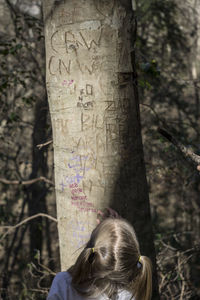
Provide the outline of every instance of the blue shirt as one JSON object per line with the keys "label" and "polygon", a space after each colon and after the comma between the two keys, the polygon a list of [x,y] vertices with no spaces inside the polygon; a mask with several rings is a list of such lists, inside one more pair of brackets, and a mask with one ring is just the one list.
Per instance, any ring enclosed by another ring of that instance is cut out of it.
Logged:
{"label": "blue shirt", "polygon": [[[71,282],[71,275],[67,272],[59,272],[55,277],[52,283],[51,288],[48,295],[47,300],[109,300],[106,296],[102,295],[96,298],[87,298],[77,293],[77,291],[72,287]],[[134,300],[130,292],[126,291],[127,290],[123,290],[118,293],[118,300]]]}

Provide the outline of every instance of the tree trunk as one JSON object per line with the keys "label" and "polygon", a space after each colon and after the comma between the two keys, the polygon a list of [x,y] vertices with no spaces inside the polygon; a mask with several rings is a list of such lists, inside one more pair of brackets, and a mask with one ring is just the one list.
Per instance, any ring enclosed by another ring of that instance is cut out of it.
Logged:
{"label": "tree trunk", "polygon": [[150,256],[155,262],[155,256],[151,224],[147,184],[145,174],[141,136],[136,76],[134,58],[134,17],[130,1],[73,0],[54,2],[46,0],[44,6],[46,53],[46,81],[53,131],[56,196],[59,238],[62,270],[64,270],[71,266],[79,252],[74,252],[87,241],[92,229],[96,226],[97,212],[107,207],[112,207],[118,211],[133,224],[138,234],[142,254]]}
{"label": "tree trunk", "polygon": [[[48,169],[47,164],[47,156],[46,149],[38,149],[37,145],[42,143],[45,139],[46,134],[47,116],[47,111],[48,107],[47,98],[45,91],[41,96],[41,99],[36,100],[34,115],[34,125],[32,137],[32,171],[30,177],[32,179],[42,176],[46,177]],[[29,217],[40,212],[47,213],[46,200],[47,188],[45,182],[36,182],[26,188],[27,192],[28,207]],[[30,257],[33,261],[38,249],[42,258],[43,237],[43,233],[42,228],[44,224],[42,218],[38,218],[31,221],[29,225],[30,235]]]}

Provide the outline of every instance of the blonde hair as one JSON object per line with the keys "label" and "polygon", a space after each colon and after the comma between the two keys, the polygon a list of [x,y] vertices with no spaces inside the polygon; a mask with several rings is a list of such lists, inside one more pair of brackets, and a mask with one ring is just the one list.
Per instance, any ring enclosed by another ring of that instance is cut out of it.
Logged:
{"label": "blonde hair", "polygon": [[152,268],[150,259],[145,256],[141,256],[139,246],[135,232],[133,228],[126,220],[109,218],[103,221],[94,229],[86,246],[77,259],[76,263],[68,270],[71,274],[73,287],[81,294],[87,297],[91,296],[95,297],[101,294],[105,294],[111,299],[116,299],[119,290],[126,290],[130,291],[136,300],[150,300],[152,291]]}

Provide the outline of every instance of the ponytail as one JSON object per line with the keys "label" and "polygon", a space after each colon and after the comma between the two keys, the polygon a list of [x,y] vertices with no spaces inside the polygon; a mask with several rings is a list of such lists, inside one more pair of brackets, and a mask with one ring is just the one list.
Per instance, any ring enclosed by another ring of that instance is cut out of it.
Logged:
{"label": "ponytail", "polygon": [[144,256],[140,256],[139,262],[141,265],[139,268],[141,269],[136,279],[133,284],[134,284],[134,295],[136,299],[137,300],[150,300],[152,295],[152,266],[151,261],[148,257]]}
{"label": "ponytail", "polygon": [[70,268],[69,272],[71,273],[72,277],[72,284],[78,285],[85,281],[85,278],[91,278],[92,276],[92,261],[94,257],[95,253],[94,252],[94,248],[84,248],[83,250],[77,259],[76,263]]}
{"label": "ponytail", "polygon": [[83,250],[80,254],[75,263],[68,271],[71,274],[72,278],[72,285],[76,290],[78,292],[82,295],[85,296],[95,296],[99,294],[99,290],[98,289],[94,284],[96,280],[96,269],[100,269],[96,266],[99,265],[99,253],[98,249],[86,247]]}

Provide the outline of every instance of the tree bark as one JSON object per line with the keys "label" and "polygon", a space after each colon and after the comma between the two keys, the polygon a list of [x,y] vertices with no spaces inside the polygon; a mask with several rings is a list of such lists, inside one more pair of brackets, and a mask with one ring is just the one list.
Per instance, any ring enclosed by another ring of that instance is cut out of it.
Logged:
{"label": "tree bark", "polygon": [[155,258],[150,213],[147,183],[146,179],[142,145],[134,54],[134,17],[130,1],[69,0],[56,2],[45,0],[44,7],[46,54],[46,81],[53,131],[56,194],[58,226],[62,270],[66,269],[72,265],[78,253],[77,249],[87,241],[92,229],[96,226],[97,212],[107,207],[112,207],[133,224],[139,237],[142,254],[150,256],[155,263]]}
{"label": "tree bark", "polygon": [[[47,97],[45,90],[41,96],[41,99],[37,99],[35,104],[34,119],[34,125],[32,137],[32,171],[30,175],[30,180],[41,176],[46,177],[48,171],[47,160],[46,148],[39,150],[37,145],[41,143],[45,139],[46,135],[47,117],[48,108]],[[47,213],[46,198],[47,191],[46,182],[39,181],[34,183],[26,188],[27,196],[29,217],[41,212]],[[43,238],[43,233],[42,229],[44,224],[44,222],[41,217],[36,220],[31,221],[29,225],[30,236],[30,259],[33,260],[37,250],[39,250],[42,258]],[[49,245],[50,249],[52,247]],[[46,227],[49,229],[49,226]]]}

